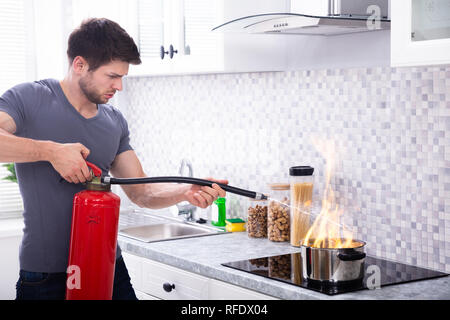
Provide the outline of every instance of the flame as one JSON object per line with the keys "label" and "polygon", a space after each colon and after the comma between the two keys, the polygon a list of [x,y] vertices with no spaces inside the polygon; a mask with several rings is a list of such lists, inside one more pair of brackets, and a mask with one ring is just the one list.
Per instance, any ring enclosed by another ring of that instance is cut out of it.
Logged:
{"label": "flame", "polygon": [[325,188],[322,202],[321,211],[306,234],[303,244],[310,247],[321,248],[351,248],[357,246],[359,242],[354,242],[352,233],[340,223],[340,219],[344,211],[337,205],[334,193],[332,189],[330,181],[335,168],[336,158],[337,153],[335,145],[333,141],[326,141],[317,139],[313,139],[313,144],[326,160],[325,173]]}

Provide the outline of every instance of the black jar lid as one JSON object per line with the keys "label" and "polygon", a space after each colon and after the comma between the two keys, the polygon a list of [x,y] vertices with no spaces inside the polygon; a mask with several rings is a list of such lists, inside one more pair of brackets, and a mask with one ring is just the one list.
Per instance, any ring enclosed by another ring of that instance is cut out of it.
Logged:
{"label": "black jar lid", "polygon": [[309,176],[313,174],[314,170],[314,168],[310,166],[294,166],[289,169],[289,172],[290,176]]}

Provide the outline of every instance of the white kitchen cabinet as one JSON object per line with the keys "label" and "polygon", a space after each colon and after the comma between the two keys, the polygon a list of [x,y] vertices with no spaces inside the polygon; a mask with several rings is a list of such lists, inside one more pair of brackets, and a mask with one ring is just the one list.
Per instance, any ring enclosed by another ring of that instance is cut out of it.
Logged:
{"label": "white kitchen cabinet", "polygon": [[[123,257],[131,279],[131,283],[139,295],[145,294],[147,299],[151,297],[168,300],[201,299],[207,299],[208,289],[208,279],[204,277],[141,257],[122,252]],[[170,292],[164,290],[164,284],[176,285]]]}
{"label": "white kitchen cabinet", "polygon": [[[138,37],[137,41],[142,57],[142,65],[130,67],[129,76],[172,74],[265,71],[277,71],[285,69],[286,62],[285,43],[285,38],[271,35],[253,35],[237,33],[223,33],[219,31],[210,31],[215,27],[230,20],[262,12],[275,12],[286,11],[289,5],[288,1],[260,0],[249,0],[245,1],[235,0],[138,0]],[[164,59],[160,58],[160,47],[164,46]],[[176,51],[170,59],[170,45]]]}
{"label": "white kitchen cabinet", "polygon": [[450,63],[450,1],[446,0],[396,0],[391,2],[391,62],[392,66],[408,66],[427,65],[446,64]]}
{"label": "white kitchen cabinet", "polygon": [[[239,300],[268,300],[276,298],[214,279],[203,276],[155,261],[124,252],[122,252],[123,257],[129,272],[133,286],[139,299],[152,299],[183,300],[187,299],[192,300],[222,300],[226,299]],[[170,292],[164,290],[164,284],[174,286]]]}
{"label": "white kitchen cabinet", "polygon": [[122,251],[122,256],[125,262],[129,275],[131,279],[131,283],[134,289],[136,295],[139,300],[158,300],[159,298],[153,296],[143,292],[142,287],[142,263],[143,259],[140,257]]}
{"label": "white kitchen cabinet", "polygon": [[141,264],[142,258],[134,255],[129,254],[125,252],[122,252],[122,256],[126,265],[129,275],[131,279],[131,283],[134,289],[140,291],[142,291],[142,262]]}
{"label": "white kitchen cabinet", "polygon": [[[142,261],[142,291],[151,295],[167,300],[203,300],[208,299],[208,279],[198,275],[147,259]],[[173,287],[168,290],[172,290],[169,292],[164,289],[164,285]]]}
{"label": "white kitchen cabinet", "polygon": [[19,248],[23,233],[23,219],[3,219],[0,223],[0,251],[2,255],[0,262],[0,300],[13,300],[16,296],[16,290],[15,285],[19,276]]}
{"label": "white kitchen cabinet", "polygon": [[173,0],[137,0],[137,12],[136,27],[138,34],[134,37],[135,41],[138,46],[141,56],[142,64],[138,66],[130,66],[129,75],[144,75],[149,73],[158,74],[170,73],[172,66],[170,59],[166,56],[164,60],[160,58],[160,46],[169,47],[169,42],[173,40],[172,32],[173,14],[172,6]]}

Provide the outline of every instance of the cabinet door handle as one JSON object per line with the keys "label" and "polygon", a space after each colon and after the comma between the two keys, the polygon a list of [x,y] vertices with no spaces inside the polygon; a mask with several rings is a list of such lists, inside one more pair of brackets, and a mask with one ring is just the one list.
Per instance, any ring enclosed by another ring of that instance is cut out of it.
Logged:
{"label": "cabinet door handle", "polygon": [[160,48],[160,55],[161,59],[164,59],[164,56],[167,54],[169,54],[169,51],[165,51],[164,48],[163,44]]}
{"label": "cabinet door handle", "polygon": [[163,284],[163,289],[167,292],[171,292],[174,288],[175,290],[175,284],[171,284],[167,282]]}
{"label": "cabinet door handle", "polygon": [[178,50],[175,50],[172,44],[171,46],[170,44],[169,51],[165,51],[163,44],[160,48],[160,55],[161,59],[164,59],[165,55],[169,55],[170,59],[172,59],[174,55],[178,53]]}
{"label": "cabinet door handle", "polygon": [[175,53],[178,53],[178,50],[174,50],[174,49],[173,45],[170,45],[169,50],[169,57],[172,59]]}

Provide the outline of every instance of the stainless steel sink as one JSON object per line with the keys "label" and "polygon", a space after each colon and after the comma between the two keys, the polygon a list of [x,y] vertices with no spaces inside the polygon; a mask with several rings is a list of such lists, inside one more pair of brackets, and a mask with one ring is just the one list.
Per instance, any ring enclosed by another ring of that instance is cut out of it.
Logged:
{"label": "stainless steel sink", "polygon": [[168,223],[163,223],[130,227],[126,227],[118,231],[120,235],[128,237],[145,242],[152,242],[186,238],[221,234],[228,233],[218,229],[207,227],[200,227],[180,222],[166,222]]}

